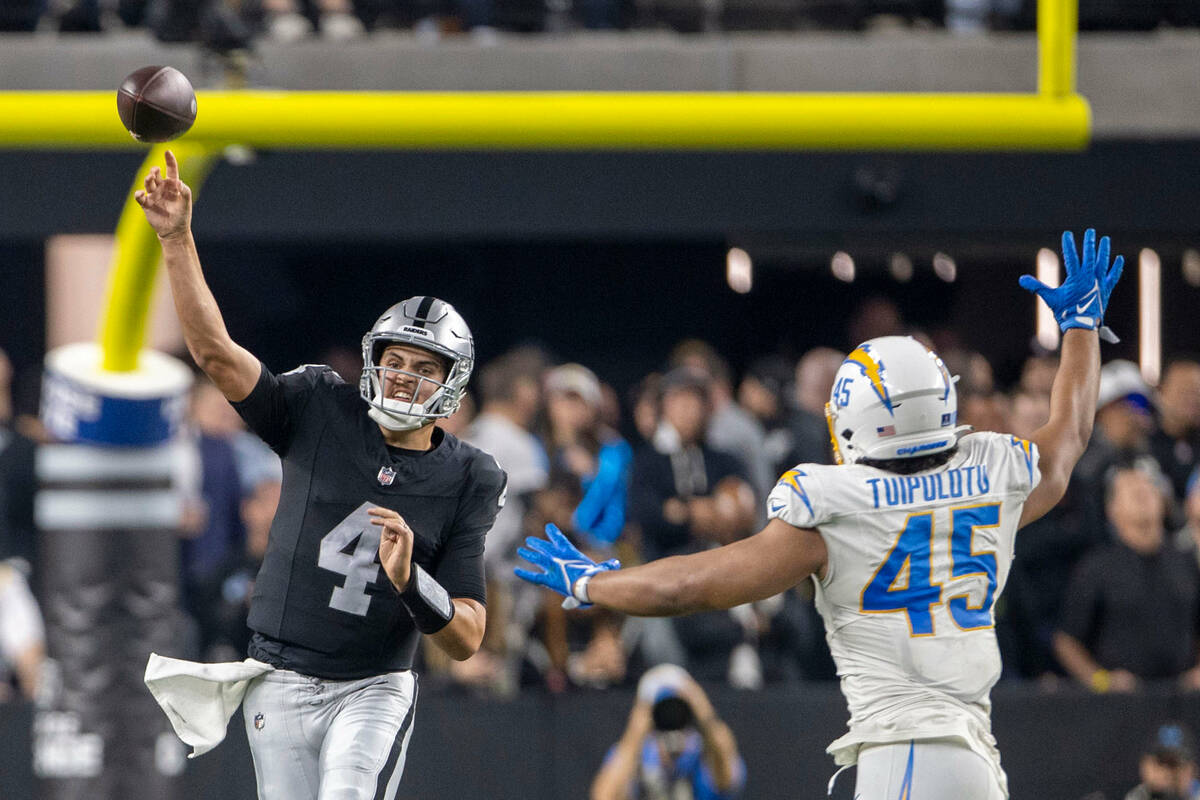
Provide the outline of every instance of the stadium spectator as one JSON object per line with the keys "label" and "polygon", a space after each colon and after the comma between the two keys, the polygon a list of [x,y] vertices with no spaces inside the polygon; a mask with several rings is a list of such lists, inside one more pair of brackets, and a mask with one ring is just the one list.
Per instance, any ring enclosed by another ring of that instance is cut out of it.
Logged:
{"label": "stadium spectator", "polygon": [[658,373],[650,373],[629,391],[632,422],[641,443],[651,443],[660,421],[660,402],[662,374]]}
{"label": "stadium spectator", "polygon": [[636,700],[622,737],[611,750],[591,786],[590,800],[645,800],[686,797],[708,800],[731,800],[740,794],[745,782],[745,765],[739,754],[733,732],[719,718],[704,691],[682,668],[672,665],[660,665],[647,672],[639,683]]}
{"label": "stadium spectator", "polygon": [[[551,369],[545,376],[546,411],[543,440],[549,454],[550,470],[548,485],[537,500],[537,526],[552,522],[567,532],[585,550],[600,560],[613,556],[613,547],[624,528],[632,452],[626,441],[600,421],[605,402],[603,387],[593,372],[582,365],[570,363]],[[626,675],[626,658],[620,635],[622,616],[602,610],[569,618],[551,595],[543,595],[541,634],[551,664],[547,680],[552,689],[562,688],[564,675],[574,684],[599,687],[620,683]]]}
{"label": "stadium spectator", "polygon": [[1158,427],[1150,436],[1150,449],[1171,482],[1176,500],[1183,500],[1189,478],[1200,459],[1200,362],[1191,356],[1171,360],[1164,369],[1158,392]]}
{"label": "stadium spectator", "polygon": [[794,406],[789,423],[792,435],[792,448],[782,465],[786,468],[801,463],[816,463],[827,464],[833,462],[830,434],[825,417],[825,405],[833,385],[834,377],[846,354],[828,347],[817,347],[806,352],[798,362],[795,373]]}
{"label": "stadium spectator", "polygon": [[1197,663],[1197,626],[1200,619],[1200,575],[1192,561],[1172,547],[1165,546],[1164,526],[1166,509],[1164,488],[1143,469],[1120,467],[1112,474],[1106,494],[1107,515],[1116,534],[1116,541],[1096,548],[1081,559],[1069,584],[1053,646],[1062,665],[1077,681],[1097,692],[1135,690],[1142,681],[1177,680],[1186,689],[1200,689],[1200,667]]}
{"label": "stadium spectator", "polygon": [[11,678],[15,678],[15,685],[22,697],[32,699],[37,691],[45,657],[45,635],[43,621],[35,599],[21,570],[9,562],[0,561],[0,702],[9,699],[12,694]]}
{"label": "stadium spectator", "polygon": [[1140,783],[1125,795],[1124,800],[1200,800],[1200,783],[1197,779],[1194,741],[1190,732],[1181,722],[1170,722],[1160,726],[1141,755],[1139,762]]}
{"label": "stadium spectator", "polygon": [[[737,459],[704,443],[703,438],[710,417],[710,377],[706,372],[679,366],[664,376],[661,383],[661,420],[651,446],[644,446],[636,453],[630,496],[630,517],[638,523],[642,537],[643,555],[647,560],[704,549],[739,539],[751,530],[755,517],[754,494]],[[649,664],[686,661],[698,678],[752,685],[761,678],[761,667],[752,648],[754,626],[751,621],[725,610],[683,618],[642,621],[641,653]]]}
{"label": "stadium spectator", "polygon": [[544,488],[548,477],[549,463],[544,449],[531,429],[542,406],[541,376],[545,366],[540,354],[522,350],[508,353],[488,363],[480,373],[481,409],[465,433],[464,440],[493,455],[508,475],[507,500],[486,540],[486,556],[491,574],[510,573],[514,561],[513,550],[523,534],[524,516],[529,508],[532,494]]}
{"label": "stadium spectator", "polygon": [[1136,462],[1154,463],[1149,451],[1149,436],[1154,427],[1152,391],[1143,379],[1136,364],[1123,360],[1115,360],[1103,365],[1101,372],[1094,431],[1086,451],[1077,464],[1065,502],[1067,507],[1076,515],[1084,533],[1097,542],[1106,541],[1105,488],[1109,472],[1115,465]]}
{"label": "stadium spectator", "polygon": [[240,506],[241,520],[245,530],[245,546],[242,552],[230,554],[222,565],[199,589],[199,621],[202,629],[203,659],[209,661],[239,661],[246,658],[251,632],[247,620],[255,580],[267,548],[268,535],[279,503],[282,473],[278,457],[262,444],[258,459],[243,469],[242,487],[244,491]]}
{"label": "stadium spectator", "polygon": [[741,462],[745,475],[759,498],[765,497],[776,477],[764,451],[765,433],[753,415],[734,401],[731,370],[727,362],[707,343],[694,338],[679,342],[672,351],[669,361],[672,368],[685,367],[704,373],[708,378],[708,386],[710,411],[705,438],[707,444],[714,449],[732,454]]}
{"label": "stadium spectator", "polygon": [[635,456],[629,513],[641,526],[645,558],[653,559],[706,546],[731,542],[748,532],[754,516],[754,494],[737,459],[704,443],[703,436],[710,419],[710,378],[706,373],[680,366],[663,377],[661,384],[661,419],[650,446],[641,448]]}
{"label": "stadium spectator", "polygon": [[186,435],[193,446],[199,469],[199,496],[193,497],[182,530],[181,558],[182,570],[182,596],[186,609],[198,620],[207,614],[200,599],[203,586],[210,583],[231,557],[240,557],[244,550],[245,534],[241,517],[242,491],[237,453],[233,441],[244,429],[242,421],[215,385],[205,377],[199,375],[193,384]]}
{"label": "stadium spectator", "polygon": [[281,41],[297,41],[318,32],[324,37],[336,40],[346,40],[360,37],[367,31],[351,0],[263,0],[262,6],[264,31],[268,37]]}
{"label": "stadium spectator", "polygon": [[462,665],[446,664],[457,679],[468,684],[494,686],[504,693],[515,687],[529,629],[542,602],[541,596],[513,578],[515,548],[525,534],[526,519],[536,494],[546,486],[549,466],[545,450],[530,430],[542,407],[542,374],[547,364],[540,353],[531,349],[518,349],[493,360],[482,369],[479,380],[482,408],[463,436],[465,441],[493,455],[508,475],[507,499],[485,541],[490,622],[481,651]]}
{"label": "stadium spectator", "polygon": [[1175,534],[1174,541],[1176,548],[1183,552],[1190,554],[1196,561],[1198,569],[1200,566],[1200,465],[1192,473],[1186,486],[1183,504],[1184,524]]}
{"label": "stadium spectator", "polygon": [[789,423],[789,408],[788,399],[791,394],[794,368],[781,356],[766,356],[758,359],[750,365],[738,387],[737,399],[739,405],[753,415],[765,432],[764,447],[772,476],[777,476],[796,462],[787,460],[792,450],[793,437]]}
{"label": "stadium spectator", "polygon": [[573,508],[559,526],[583,537],[593,550],[610,548],[623,531],[632,450],[620,436],[600,421],[605,398],[600,382],[590,370],[578,364],[565,364],[550,371],[545,378],[547,421],[546,444],[549,450],[551,487],[562,487]]}
{"label": "stadium spectator", "polygon": [[1058,368],[1058,358],[1056,352],[1037,350],[1027,357],[1022,366],[1019,382],[1019,390],[1033,395],[1050,395],[1053,381]]}
{"label": "stadium spectator", "polygon": [[1022,0],[945,0],[945,13],[944,22],[946,29],[955,34],[983,34],[995,28],[1008,28],[1016,21],[1022,9]]}

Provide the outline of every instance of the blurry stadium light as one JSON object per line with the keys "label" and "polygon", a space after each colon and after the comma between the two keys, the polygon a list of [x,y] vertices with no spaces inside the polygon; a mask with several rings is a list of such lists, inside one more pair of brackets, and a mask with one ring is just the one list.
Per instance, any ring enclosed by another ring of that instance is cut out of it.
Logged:
{"label": "blurry stadium light", "polygon": [[735,247],[728,250],[726,261],[726,278],[729,286],[735,293],[746,294],[751,291],[753,282],[753,265],[749,254],[743,249]]}
{"label": "blurry stadium light", "polygon": [[955,260],[944,253],[938,252],[933,256],[933,268],[936,275],[945,282],[955,282],[957,275],[957,266]]}
{"label": "blurry stadium light", "polygon": [[855,263],[852,257],[847,253],[843,251],[838,251],[831,258],[830,266],[833,276],[839,280],[849,283],[854,281],[855,277]]}
{"label": "blurry stadium light", "polygon": [[1140,251],[1139,258],[1139,365],[1144,379],[1151,385],[1157,385],[1161,370],[1161,262],[1158,253],[1154,249],[1145,248]]}
{"label": "blurry stadium light", "polygon": [[1200,250],[1189,248],[1184,251],[1182,257],[1182,274],[1185,281],[1191,286],[1196,287],[1200,287]]}
{"label": "blurry stadium light", "polygon": [[889,261],[889,271],[892,276],[897,282],[906,283],[912,279],[914,272],[914,266],[911,258],[905,253],[898,252],[891,255]]}
{"label": "blurry stadium light", "polygon": [[[1060,330],[1052,312],[1048,306],[1034,295],[1032,300],[1036,310],[1036,339],[1039,345],[1049,352],[1058,348],[1060,336]],[[1036,279],[1049,286],[1058,286],[1061,280],[1058,254],[1051,249],[1043,248],[1038,251],[1036,259]]]}

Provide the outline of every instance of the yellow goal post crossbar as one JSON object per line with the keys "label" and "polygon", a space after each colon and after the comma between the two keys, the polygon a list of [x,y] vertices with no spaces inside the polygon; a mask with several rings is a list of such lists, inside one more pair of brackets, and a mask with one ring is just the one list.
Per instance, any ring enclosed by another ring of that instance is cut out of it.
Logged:
{"label": "yellow goal post crossbar", "polygon": [[[1087,146],[1091,116],[1086,101],[1077,95],[999,94],[557,93],[352,93],[247,91],[198,93],[199,119],[184,140],[189,142],[300,149],[570,150],[589,149],[643,150],[664,149],[703,150],[1078,150]],[[0,93],[0,148],[126,148],[138,146],[118,123],[113,94]]]}
{"label": "yellow goal post crossbar", "polygon": [[[198,122],[175,147],[185,179],[197,190],[221,149],[229,144],[276,149],[558,150],[798,150],[1069,151],[1086,149],[1091,137],[1091,109],[1076,91],[1075,43],[1079,0],[1038,0],[1038,88],[1031,93],[785,93],[739,92],[680,93],[556,92],[198,92]],[[0,149],[128,149],[146,147],[133,141],[118,122],[114,92],[0,92]],[[144,337],[158,254],[153,235],[131,197],[122,213],[107,305],[100,331],[105,370],[135,371]],[[161,145],[151,149],[143,169],[161,161]]]}

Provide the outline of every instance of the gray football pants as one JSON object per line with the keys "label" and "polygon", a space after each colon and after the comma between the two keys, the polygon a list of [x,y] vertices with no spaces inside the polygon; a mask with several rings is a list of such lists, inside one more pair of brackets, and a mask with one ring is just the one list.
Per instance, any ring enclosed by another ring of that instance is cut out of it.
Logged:
{"label": "gray football pants", "polygon": [[417,682],[415,673],[407,671],[348,681],[326,680],[279,669],[255,680],[247,691],[242,708],[257,779],[259,800],[394,800],[402,774],[415,712]]}

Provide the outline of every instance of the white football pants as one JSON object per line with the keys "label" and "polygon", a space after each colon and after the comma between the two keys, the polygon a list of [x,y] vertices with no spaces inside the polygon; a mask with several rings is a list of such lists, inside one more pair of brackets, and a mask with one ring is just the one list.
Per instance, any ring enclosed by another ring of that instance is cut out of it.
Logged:
{"label": "white football pants", "polygon": [[858,754],[855,800],[1003,800],[1005,796],[993,771],[986,760],[965,745],[951,740],[920,740],[911,742],[866,746]]}
{"label": "white football pants", "polygon": [[246,693],[242,707],[261,800],[395,800],[412,731],[417,691],[416,674],[408,670],[357,680],[326,680],[279,669],[256,679]]}

